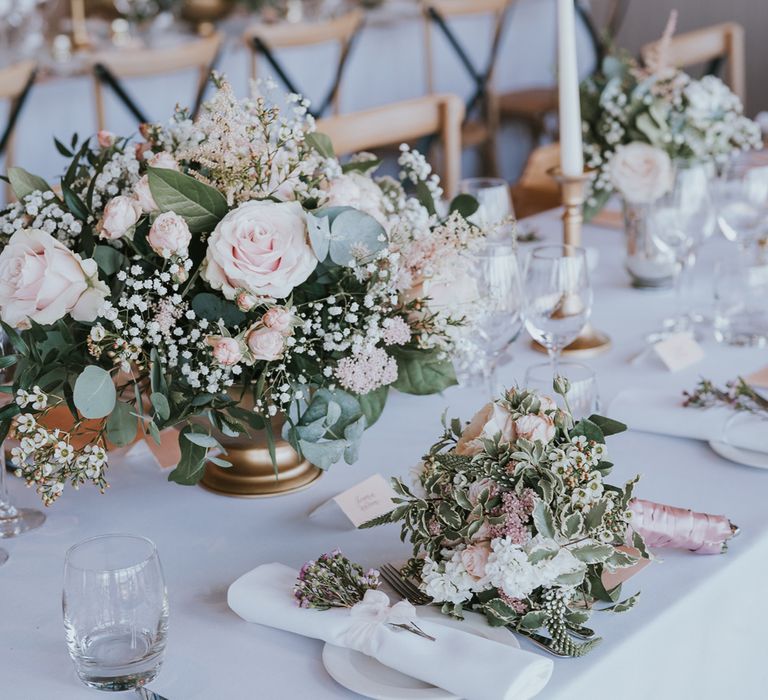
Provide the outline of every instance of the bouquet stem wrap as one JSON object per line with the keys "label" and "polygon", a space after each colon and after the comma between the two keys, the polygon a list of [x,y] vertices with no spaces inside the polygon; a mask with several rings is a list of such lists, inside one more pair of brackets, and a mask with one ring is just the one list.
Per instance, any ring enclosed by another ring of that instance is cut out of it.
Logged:
{"label": "bouquet stem wrap", "polygon": [[632,528],[642,536],[647,546],[654,547],[687,549],[697,554],[719,554],[725,552],[727,541],[739,531],[726,516],[694,512],[689,509],[670,506],[639,499],[633,499],[628,506],[633,514]]}

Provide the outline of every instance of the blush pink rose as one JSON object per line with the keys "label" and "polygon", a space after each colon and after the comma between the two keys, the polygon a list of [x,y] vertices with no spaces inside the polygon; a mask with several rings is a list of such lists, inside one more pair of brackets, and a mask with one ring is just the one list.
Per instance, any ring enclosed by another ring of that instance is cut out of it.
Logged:
{"label": "blush pink rose", "polygon": [[100,237],[109,240],[119,240],[135,226],[142,214],[141,208],[134,198],[121,195],[115,197],[108,202],[104,210],[102,218],[97,227]]}
{"label": "blush pink rose", "polygon": [[485,576],[486,567],[491,551],[490,545],[486,542],[481,544],[471,544],[461,551],[460,556],[463,565],[469,575],[478,580]]}
{"label": "blush pink rose", "polygon": [[263,327],[257,327],[248,332],[246,338],[246,342],[254,360],[272,361],[280,358],[283,352],[285,340],[282,334],[278,331]]}
{"label": "blush pink rose", "polygon": [[538,414],[530,414],[521,417],[516,420],[514,424],[518,437],[532,441],[539,441],[547,445],[555,436],[556,431],[554,422],[550,416]]}
{"label": "blush pink rose", "polygon": [[613,185],[626,200],[633,203],[652,203],[672,188],[674,172],[671,159],[665,151],[644,142],[634,142],[617,147],[608,168]]}
{"label": "blush pink rose", "polygon": [[308,242],[306,216],[301,205],[295,202],[254,201],[242,204],[228,213],[215,228],[210,238],[202,277],[215,289],[220,289],[227,299],[234,300],[243,291],[258,297],[285,298],[314,271],[317,261]]}
{"label": "blush pink rose", "polygon": [[165,151],[163,151],[156,153],[146,154],[146,160],[149,167],[168,169],[176,171],[179,171],[179,166],[173,155]]}
{"label": "blush pink rose", "polygon": [[192,237],[185,219],[171,211],[158,215],[150,229],[147,239],[152,249],[159,255],[165,258],[175,256],[186,257]]}
{"label": "blush pink rose", "polygon": [[76,321],[91,322],[95,320],[109,290],[98,278],[97,263],[92,259],[83,259],[45,231],[29,229],[19,231],[12,236],[0,255],[0,318],[14,328],[26,329],[31,326],[30,319],[43,325],[53,323],[68,314]]}
{"label": "blush pink rose", "polygon": [[156,211],[159,209],[154,199],[150,189],[148,175],[143,175],[134,186],[133,192],[133,196],[143,212],[148,213]]}
{"label": "blush pink rose", "polygon": [[115,142],[116,138],[115,134],[109,131],[105,130],[101,130],[97,132],[97,142],[101,148],[108,148],[112,146]]}
{"label": "blush pink rose", "polygon": [[501,405],[495,402],[487,404],[473,417],[468,426],[464,429],[456,447],[456,453],[461,455],[472,456],[482,451],[483,447],[481,439],[491,439],[497,434],[501,434],[502,442],[513,442],[517,436],[515,424],[509,411]]}
{"label": "blush pink rose", "polygon": [[242,353],[238,342],[233,337],[211,336],[206,339],[208,344],[212,347],[212,353],[217,362],[224,366],[234,365],[242,359]]}
{"label": "blush pink rose", "polygon": [[266,327],[277,331],[286,336],[292,334],[293,316],[290,311],[283,307],[275,306],[266,311],[262,317],[261,322]]}
{"label": "blush pink rose", "polygon": [[253,295],[246,292],[242,292],[237,296],[236,303],[237,307],[244,312],[248,312],[258,303],[258,299]]}

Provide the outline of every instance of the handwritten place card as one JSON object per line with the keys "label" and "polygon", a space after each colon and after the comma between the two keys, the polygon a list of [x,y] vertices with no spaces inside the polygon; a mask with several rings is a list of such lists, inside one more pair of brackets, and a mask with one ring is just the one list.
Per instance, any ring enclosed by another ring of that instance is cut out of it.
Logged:
{"label": "handwritten place card", "polygon": [[333,500],[351,522],[355,528],[372,519],[391,511],[394,507],[392,499],[397,495],[387,480],[381,474],[376,474],[334,497]]}
{"label": "handwritten place card", "polygon": [[704,356],[704,351],[691,334],[686,332],[672,334],[654,345],[654,351],[670,372],[674,372],[686,368],[699,362]]}

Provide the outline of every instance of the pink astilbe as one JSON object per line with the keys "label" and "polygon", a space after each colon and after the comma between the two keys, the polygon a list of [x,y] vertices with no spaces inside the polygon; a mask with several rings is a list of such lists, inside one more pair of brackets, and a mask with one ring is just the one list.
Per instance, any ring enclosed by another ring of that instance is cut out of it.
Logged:
{"label": "pink astilbe", "polygon": [[363,351],[350,357],[342,358],[338,363],[335,373],[341,385],[345,388],[359,395],[364,395],[380,387],[393,383],[398,378],[397,362],[382,349],[374,347]]}
{"label": "pink astilbe", "polygon": [[535,492],[530,489],[524,489],[520,495],[513,492],[505,492],[502,497],[502,503],[499,514],[504,517],[504,522],[500,525],[494,526],[491,530],[491,538],[509,537],[514,544],[524,545],[529,539],[530,535],[528,524],[535,505]]}

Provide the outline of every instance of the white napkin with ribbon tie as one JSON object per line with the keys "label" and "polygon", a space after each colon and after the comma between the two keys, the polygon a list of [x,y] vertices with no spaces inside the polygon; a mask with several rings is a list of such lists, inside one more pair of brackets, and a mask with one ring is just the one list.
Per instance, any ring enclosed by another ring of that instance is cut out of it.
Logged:
{"label": "white napkin with ribbon tie", "polygon": [[736,447],[768,454],[768,421],[743,412],[736,419],[734,410],[720,407],[702,408],[683,406],[682,392],[675,393],[642,389],[628,389],[619,393],[610,404],[608,414],[627,424],[630,429],[658,434],[708,441],[724,441]]}
{"label": "white napkin with ribbon tie", "polygon": [[[245,620],[284,630],[362,652],[391,668],[470,700],[525,700],[538,694],[548,682],[554,665],[549,659],[450,627],[416,618],[416,609],[404,600],[390,607],[388,596],[380,591],[369,591],[362,602],[351,609],[335,608],[325,611],[301,608],[292,595],[298,572],[281,564],[273,563],[260,566],[239,578],[228,589],[228,603],[231,609]],[[390,624],[415,622],[422,631],[436,639],[431,641],[413,633],[392,628]]]}

